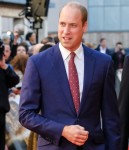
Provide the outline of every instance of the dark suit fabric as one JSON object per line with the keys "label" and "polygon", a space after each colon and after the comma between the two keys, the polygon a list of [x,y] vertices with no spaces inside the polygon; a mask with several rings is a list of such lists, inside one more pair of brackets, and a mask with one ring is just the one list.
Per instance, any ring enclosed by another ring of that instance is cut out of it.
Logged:
{"label": "dark suit fabric", "polygon": [[123,67],[124,62],[125,54],[124,55],[121,51],[119,52],[115,52],[112,54],[112,58],[114,62],[114,66],[116,72],[117,69],[122,69]]}
{"label": "dark suit fabric", "polygon": [[[106,50],[106,54],[111,55],[112,55],[111,50],[110,51],[107,47]],[[98,46],[95,50],[99,51],[100,53],[100,45],[98,45]]]}
{"label": "dark suit fabric", "polygon": [[8,98],[8,94],[9,90],[8,92],[9,88],[10,88],[14,86],[19,82],[19,78],[16,74],[12,69],[10,66],[5,70],[4,70],[0,68],[0,112],[4,113],[8,112],[10,108]]}
{"label": "dark suit fabric", "polygon": [[126,56],[123,69],[122,78],[120,90],[119,99],[118,98],[119,107],[121,122],[121,150],[127,150],[128,145],[129,129],[129,56]]}
{"label": "dark suit fabric", "polygon": [[8,92],[9,88],[10,88],[14,86],[19,82],[19,78],[13,70],[9,67],[5,70],[4,70],[0,68],[0,150],[4,150],[5,148],[5,115],[9,110],[10,108],[8,98],[8,94],[9,90]]}
{"label": "dark suit fabric", "polygon": [[[76,113],[73,102],[68,81],[66,72],[63,60],[59,48],[58,44],[37,55],[30,57],[27,66],[24,77],[23,86],[22,85],[19,115],[19,119],[22,125],[29,129],[34,131],[39,134],[38,143],[38,150],[77,150],[77,146],[71,143],[61,136],[63,129],[65,125],[74,125],[78,124],[82,126],[89,131],[89,137],[87,142],[83,146],[82,150],[119,150],[120,137],[119,116],[115,91],[114,86],[114,75],[112,61],[111,57],[109,56],[90,49],[83,45],[84,51],[84,81],[83,90],[80,109],[78,115]],[[100,110],[101,112],[103,126],[101,129],[101,123]],[[37,113],[41,110],[41,114]]]}

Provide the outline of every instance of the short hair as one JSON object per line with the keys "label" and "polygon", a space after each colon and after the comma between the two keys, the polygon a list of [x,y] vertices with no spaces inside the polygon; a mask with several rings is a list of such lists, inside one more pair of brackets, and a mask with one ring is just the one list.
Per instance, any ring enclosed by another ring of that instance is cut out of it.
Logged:
{"label": "short hair", "polygon": [[116,45],[123,45],[122,42],[117,42]]}
{"label": "short hair", "polygon": [[[63,7],[60,12],[61,13],[61,12],[63,9],[64,8],[68,6],[69,8],[69,6],[75,8],[79,9],[81,11],[82,17],[82,22],[83,24],[87,21],[88,17],[88,12],[85,6],[78,2],[72,1],[70,2],[69,2],[65,5]],[[60,14],[59,14],[59,15],[60,15]]]}
{"label": "short hair", "polygon": [[46,44],[42,46],[39,51],[40,52],[44,51],[53,46],[50,44]]}
{"label": "short hair", "polygon": [[55,44],[56,44],[60,41],[59,40],[58,36],[55,36],[54,39]]}
{"label": "short hair", "polygon": [[17,30],[19,35],[24,35],[24,25],[20,24],[18,24],[14,26],[14,30]]}
{"label": "short hair", "polygon": [[19,47],[21,46],[25,48],[27,54],[28,52],[28,47],[26,43],[27,42],[21,42],[21,43],[17,45],[17,50],[18,48]]}
{"label": "short hair", "polygon": [[105,40],[107,40],[105,38],[101,38],[100,41],[100,43]]}
{"label": "short hair", "polygon": [[34,32],[28,32],[26,35],[26,40],[30,41],[29,40],[31,36],[32,36]]}
{"label": "short hair", "polygon": [[10,35],[9,35],[6,33],[2,34],[2,38],[1,36],[2,41],[9,39],[10,39]]}

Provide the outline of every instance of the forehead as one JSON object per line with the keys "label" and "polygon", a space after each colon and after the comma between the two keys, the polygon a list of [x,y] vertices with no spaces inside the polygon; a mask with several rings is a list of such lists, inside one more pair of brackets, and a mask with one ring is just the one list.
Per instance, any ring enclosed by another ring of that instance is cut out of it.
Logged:
{"label": "forehead", "polygon": [[64,7],[60,13],[59,21],[64,21],[68,22],[77,21],[81,21],[82,19],[82,14],[80,10],[78,9],[80,8],[67,6],[65,7]]}
{"label": "forehead", "polygon": [[25,49],[25,47],[23,46],[18,46],[17,50],[18,48],[18,50]]}
{"label": "forehead", "polygon": [[10,46],[9,45],[5,45],[5,50],[10,50]]}
{"label": "forehead", "polygon": [[121,44],[117,44],[118,47],[123,45]]}
{"label": "forehead", "polygon": [[102,43],[106,42],[106,39],[104,39],[100,42]]}

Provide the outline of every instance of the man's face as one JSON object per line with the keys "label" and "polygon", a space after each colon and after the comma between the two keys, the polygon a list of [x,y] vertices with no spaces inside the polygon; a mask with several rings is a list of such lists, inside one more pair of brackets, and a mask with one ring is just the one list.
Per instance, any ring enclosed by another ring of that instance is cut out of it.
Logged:
{"label": "man's face", "polygon": [[101,46],[104,48],[106,48],[106,40],[105,39],[101,42]]}
{"label": "man's face", "polygon": [[25,47],[21,46],[18,46],[17,50],[17,54],[20,55],[26,55],[26,51]]}
{"label": "man's face", "polygon": [[82,20],[82,15],[80,10],[76,8],[71,8],[73,7],[65,6],[67,7],[63,8],[60,14],[58,26],[58,36],[60,41],[63,46],[64,47],[69,50],[72,51],[76,50],[80,45],[80,44],[82,41],[82,37],[84,32],[86,31],[87,27],[87,23],[86,21],[83,25]]}
{"label": "man's face", "polygon": [[36,37],[35,33],[33,33],[30,38],[30,41],[35,43],[36,41]]}
{"label": "man's face", "polygon": [[12,34],[14,34],[14,38],[18,38],[20,35],[19,36],[19,31],[16,29],[14,29],[14,33]]}
{"label": "man's face", "polygon": [[6,60],[10,57],[11,53],[10,46],[9,45],[5,45],[4,54]]}
{"label": "man's face", "polygon": [[117,44],[116,48],[119,52],[122,48],[123,50],[123,48],[122,44]]}

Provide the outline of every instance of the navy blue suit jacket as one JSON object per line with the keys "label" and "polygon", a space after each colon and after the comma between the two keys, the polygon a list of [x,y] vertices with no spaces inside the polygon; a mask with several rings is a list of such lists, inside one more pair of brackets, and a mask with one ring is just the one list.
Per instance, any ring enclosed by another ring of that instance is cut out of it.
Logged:
{"label": "navy blue suit jacket", "polygon": [[65,125],[73,125],[78,124],[84,127],[89,132],[89,136],[88,141],[84,144],[83,149],[86,150],[119,150],[120,137],[119,116],[116,96],[114,88],[114,73],[113,69],[112,60],[110,56],[102,54],[94,50],[92,50],[83,45],[84,51],[84,83],[82,96],[80,109],[78,115],[76,113],[73,102],[72,98],[65,68],[63,60],[59,48],[58,44],[50,48],[46,51],[42,52],[37,55],[30,57],[26,68],[21,94],[19,117],[21,124],[27,128],[34,131],[39,134],[38,143],[38,150],[76,150],[76,146],[65,139],[61,135],[63,129]]}
{"label": "navy blue suit jacket", "polygon": [[[106,54],[107,54],[111,56],[112,55],[112,51],[107,48],[106,49]],[[95,50],[99,51],[100,53],[100,45],[98,45],[98,46]]]}

